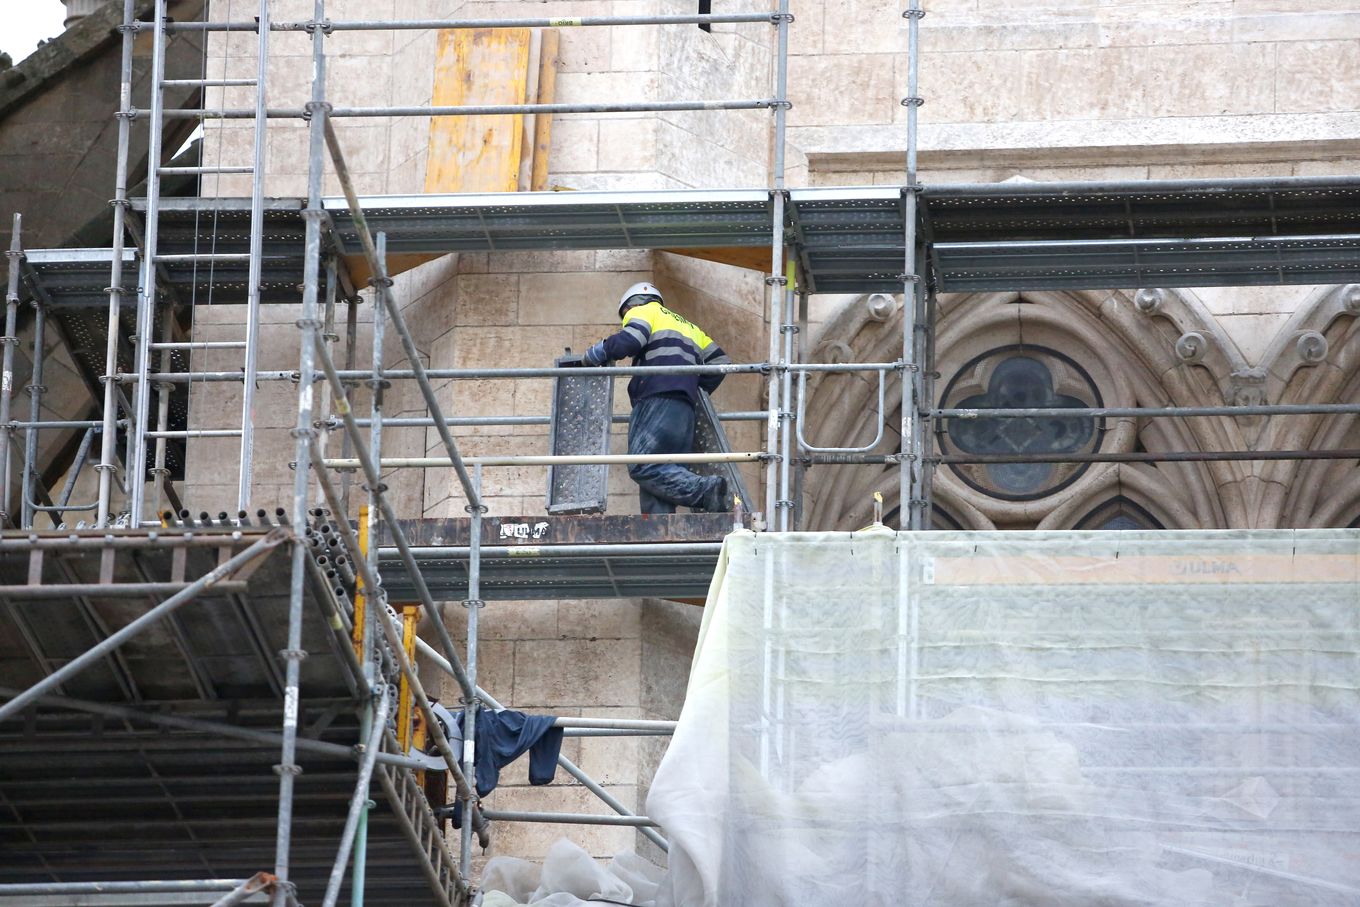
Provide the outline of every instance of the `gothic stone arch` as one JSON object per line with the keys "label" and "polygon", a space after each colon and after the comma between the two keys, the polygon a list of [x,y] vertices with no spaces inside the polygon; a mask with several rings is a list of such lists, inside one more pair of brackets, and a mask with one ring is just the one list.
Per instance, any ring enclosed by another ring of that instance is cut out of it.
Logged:
{"label": "gothic stone arch", "polygon": [[[1083,395],[1079,372],[1101,404],[1109,406],[1181,406],[1355,400],[1360,388],[1356,365],[1360,286],[1319,289],[1280,332],[1259,364],[1251,365],[1193,292],[1170,290],[965,294],[940,297],[937,324],[937,394],[954,397],[934,402],[953,406],[963,399],[984,400],[1000,362],[1028,351],[1047,361],[1055,399]],[[957,469],[937,468],[934,489],[940,528],[1070,528],[1104,502],[1122,498],[1168,528],[1218,528],[1343,525],[1360,515],[1360,483],[1354,461],[1095,464],[1071,471],[1047,493],[1006,497]],[[1305,447],[1360,448],[1360,421],[1353,417],[1218,417],[1171,419],[1107,419],[1100,427],[1100,451],[1200,451]],[[897,466],[814,466],[809,477],[805,525],[809,528],[857,529],[871,519],[873,491],[884,493],[888,521],[896,519]],[[812,356],[817,361],[890,361],[899,357],[901,305],[891,297],[875,294],[850,301],[827,326]],[[820,375],[809,382],[807,432],[826,443],[867,444],[877,429],[875,376]],[[883,453],[897,450],[900,390],[889,387]]]}

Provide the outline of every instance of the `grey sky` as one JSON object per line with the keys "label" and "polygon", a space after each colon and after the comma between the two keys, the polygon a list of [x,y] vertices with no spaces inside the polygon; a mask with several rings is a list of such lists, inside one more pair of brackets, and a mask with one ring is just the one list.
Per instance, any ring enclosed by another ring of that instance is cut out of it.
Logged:
{"label": "grey sky", "polygon": [[0,0],[0,15],[5,23],[0,32],[0,51],[8,53],[16,64],[33,52],[40,40],[53,37],[61,33],[65,10],[60,0]]}

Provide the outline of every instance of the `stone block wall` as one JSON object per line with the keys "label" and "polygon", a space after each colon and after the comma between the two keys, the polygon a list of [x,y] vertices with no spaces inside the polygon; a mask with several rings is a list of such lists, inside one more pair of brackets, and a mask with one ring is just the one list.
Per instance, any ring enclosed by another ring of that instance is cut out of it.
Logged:
{"label": "stone block wall", "polygon": [[[1345,92],[1360,65],[1360,13],[1348,0],[1135,2],[1119,0],[1048,0],[1020,5],[979,0],[931,2],[921,28],[920,170],[936,182],[999,181],[1019,174],[1032,179],[1146,179],[1354,172],[1355,155],[1347,140],[1356,128],[1356,104]],[[794,0],[797,17],[792,48],[790,139],[810,160],[813,182],[832,184],[901,183],[905,142],[906,34],[900,3],[877,0]]]}

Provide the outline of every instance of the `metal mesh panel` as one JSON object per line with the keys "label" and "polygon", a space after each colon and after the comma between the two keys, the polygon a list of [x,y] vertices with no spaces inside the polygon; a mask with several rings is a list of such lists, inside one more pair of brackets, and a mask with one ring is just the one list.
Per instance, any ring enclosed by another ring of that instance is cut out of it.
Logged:
{"label": "metal mesh panel", "polygon": [[[583,370],[580,376],[558,377],[554,379],[551,418],[550,454],[555,455],[600,455],[609,453],[610,420],[613,406],[613,378]],[[597,513],[605,511],[607,500],[608,465],[550,465],[548,477],[547,510],[551,514]],[[557,367],[582,365],[580,356],[564,356],[554,361]]]}

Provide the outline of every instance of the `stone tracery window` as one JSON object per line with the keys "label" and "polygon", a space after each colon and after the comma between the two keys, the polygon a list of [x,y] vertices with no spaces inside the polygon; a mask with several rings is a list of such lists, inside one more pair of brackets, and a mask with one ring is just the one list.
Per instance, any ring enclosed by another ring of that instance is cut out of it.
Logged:
{"label": "stone tracery window", "polygon": [[[1100,394],[1088,373],[1073,360],[1051,349],[1019,345],[994,349],[968,362],[949,383],[941,401],[946,408],[1004,409],[1027,408],[1082,408],[1102,405]],[[940,426],[939,445],[943,453],[986,455],[1019,455],[1089,453],[1099,448],[1101,431],[1092,417],[1055,417],[953,419]],[[1033,500],[1053,493],[1069,485],[1086,469],[1086,463],[1017,463],[951,464],[951,468],[967,485],[992,496],[1008,500]]]}
{"label": "stone tracery window", "polygon": [[1123,496],[1119,495],[1099,505],[1076,522],[1073,529],[1108,530],[1156,530],[1166,528],[1163,524],[1145,508]]}

